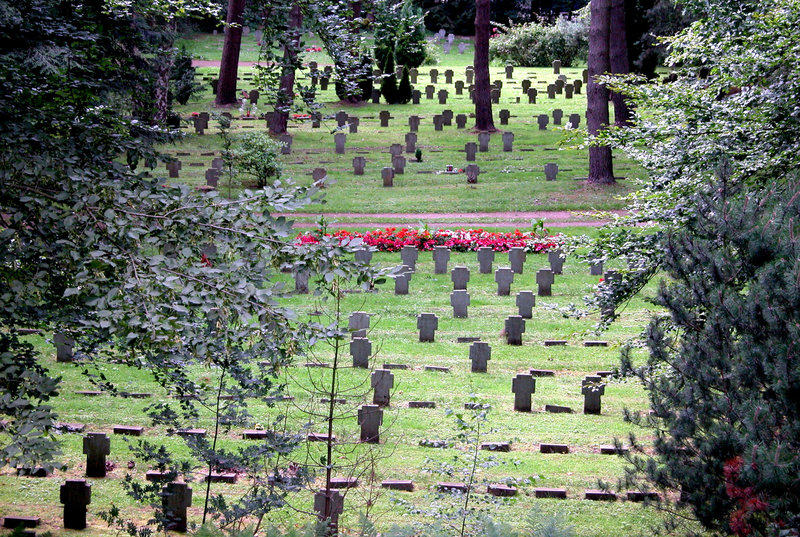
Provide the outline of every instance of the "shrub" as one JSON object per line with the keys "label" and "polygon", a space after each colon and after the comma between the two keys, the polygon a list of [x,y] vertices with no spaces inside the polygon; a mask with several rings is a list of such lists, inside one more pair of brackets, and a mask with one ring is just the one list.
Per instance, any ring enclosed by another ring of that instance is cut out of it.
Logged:
{"label": "shrub", "polygon": [[400,104],[407,104],[412,98],[412,90],[410,82],[409,73],[409,68],[406,66],[404,66],[401,80],[398,87],[397,94],[397,102]]}
{"label": "shrub", "polygon": [[384,69],[384,73],[380,88],[381,89],[381,93],[388,104],[396,104],[398,101],[398,90],[394,63],[392,55],[388,55]]}
{"label": "shrub", "polygon": [[573,65],[577,61],[585,61],[588,53],[588,21],[582,18],[572,21],[560,19],[553,25],[545,25],[535,22],[520,25],[500,26],[502,32],[494,36],[490,41],[490,58],[523,67],[550,66],[554,60],[560,60],[565,67]]}
{"label": "shrub", "polygon": [[262,132],[253,132],[242,135],[238,147],[232,151],[235,165],[240,170],[255,177],[259,188],[266,186],[269,180],[273,181],[280,178],[282,169],[278,157],[280,145]]}
{"label": "shrub", "polygon": [[426,44],[422,10],[406,1],[395,5],[384,2],[377,2],[375,12],[375,55],[378,65],[385,65],[389,55],[392,54],[397,64],[412,68],[421,66],[426,58]]}

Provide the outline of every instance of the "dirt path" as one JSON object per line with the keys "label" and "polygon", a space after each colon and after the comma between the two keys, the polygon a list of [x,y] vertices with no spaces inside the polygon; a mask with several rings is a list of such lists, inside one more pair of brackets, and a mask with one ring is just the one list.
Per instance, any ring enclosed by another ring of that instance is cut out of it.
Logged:
{"label": "dirt path", "polygon": [[[559,211],[534,211],[530,212],[488,212],[466,213],[325,213],[325,217],[331,227],[364,227],[368,228],[414,226],[424,223],[434,228],[529,227],[532,221],[543,219],[547,227],[575,227],[579,226],[598,227],[610,221],[606,218],[593,219],[584,211],[579,212]],[[314,218],[320,216],[315,213],[278,213],[288,218]],[[295,222],[294,227],[301,228],[316,228],[316,222],[308,222]],[[621,216],[626,211],[610,211]]]}

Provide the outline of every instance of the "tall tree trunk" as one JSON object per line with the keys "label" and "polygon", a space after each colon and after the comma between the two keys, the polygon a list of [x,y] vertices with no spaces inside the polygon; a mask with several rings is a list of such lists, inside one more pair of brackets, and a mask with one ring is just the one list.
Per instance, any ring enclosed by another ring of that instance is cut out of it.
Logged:
{"label": "tall tree trunk", "polygon": [[476,123],[475,128],[480,131],[496,131],[493,122],[491,100],[490,75],[489,68],[490,0],[476,0],[475,32],[474,45],[474,60],[475,86],[474,90]]}
{"label": "tall tree trunk", "polygon": [[153,123],[162,125],[166,123],[170,109],[169,97],[170,81],[175,58],[174,49],[175,23],[173,20],[166,25],[165,30],[169,34],[163,37],[163,41],[155,58],[156,66],[156,78],[154,92],[154,99],[155,111],[153,119]]}
{"label": "tall tree trunk", "polygon": [[234,104],[238,102],[236,91],[239,58],[241,45],[243,14],[246,0],[228,0],[225,35],[215,102],[219,106]]}
{"label": "tall tree trunk", "polygon": [[[590,136],[595,136],[609,125],[609,111],[608,107],[609,93],[605,85],[597,83],[596,77],[608,72],[610,68],[609,48],[610,36],[610,8],[611,0],[591,0],[590,6],[591,16],[589,42],[588,69],[589,78],[587,90],[587,116],[588,132]],[[611,148],[607,146],[593,146],[589,147],[589,171],[587,182],[598,184],[610,184],[614,182]]]}
{"label": "tall tree trunk", "polygon": [[269,128],[270,134],[286,134],[289,116],[294,99],[295,64],[300,44],[301,36],[302,14],[298,3],[294,1],[289,14],[289,32],[288,41],[284,46],[282,73],[275,105],[275,111],[271,117]]}
{"label": "tall tree trunk", "polygon": [[[626,15],[625,0],[611,0],[609,29],[610,28],[609,56],[610,64],[610,72],[614,74],[628,74],[630,70],[630,64],[628,52],[628,44],[626,34]],[[614,107],[615,126],[626,126],[630,124],[631,112],[627,98],[623,95],[616,92],[611,92],[611,97]]]}

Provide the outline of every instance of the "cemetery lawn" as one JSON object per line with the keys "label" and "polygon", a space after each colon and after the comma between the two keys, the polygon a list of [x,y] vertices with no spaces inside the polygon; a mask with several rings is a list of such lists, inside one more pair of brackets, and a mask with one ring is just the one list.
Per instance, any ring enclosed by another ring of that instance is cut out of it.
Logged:
{"label": "cemetery lawn", "polygon": [[[380,446],[348,444],[343,450],[359,455],[362,465],[356,472],[362,485],[347,494],[342,526],[352,530],[369,497],[374,497],[370,513],[380,528],[427,519],[409,514],[394,501],[399,498],[411,508],[429,508],[437,481],[464,481],[464,465],[456,465],[453,476],[432,474],[423,470],[470,452],[462,444],[442,450],[419,446],[423,440],[450,440],[457,434],[448,409],[464,413],[463,404],[471,400],[492,405],[479,440],[511,442],[511,453],[480,452],[481,462],[475,477],[474,503],[497,519],[519,523],[533,506],[562,511],[580,535],[638,536],[661,518],[654,509],[630,502],[593,502],[582,499],[585,489],[596,489],[600,481],[615,485],[626,464],[620,457],[600,454],[599,446],[626,439],[632,428],[622,420],[623,409],[648,410],[644,390],[632,379],[609,379],[600,416],[582,414],[581,378],[617,366],[620,346],[640,331],[653,309],[645,298],[656,290],[651,286],[630,303],[611,330],[600,336],[585,333],[597,319],[567,319],[551,307],[577,302],[598,279],[584,267],[568,260],[562,276],[557,276],[552,297],[538,297],[532,319],[527,321],[522,347],[508,346],[501,334],[505,317],[517,313],[514,302],[517,291],[535,288],[535,270],[548,266],[546,255],[528,255],[524,273],[515,277],[510,297],[497,296],[493,275],[479,275],[475,253],[452,253],[449,267],[462,264],[470,269],[468,319],[454,319],[449,303],[450,275],[434,275],[431,252],[421,252],[408,296],[395,296],[391,280],[374,293],[348,293],[342,305],[345,317],[353,310],[373,313],[369,335],[373,345],[372,369],[387,363],[408,365],[409,370],[395,370],[391,406],[385,410]],[[92,389],[79,365],[55,364],[52,347],[40,336],[31,336],[51,370],[63,377],[61,394],[53,403],[63,422],[87,423],[87,431],[103,431],[111,436],[111,460],[116,466],[106,479],[93,479],[89,535],[105,535],[108,531],[95,514],[115,504],[136,521],[145,521],[150,513],[124,496],[119,482],[128,474],[142,480],[147,467],[128,468],[127,437],[112,434],[113,425],[145,426],[147,440],[162,441],[178,454],[187,454],[183,441],[150,424],[142,410],[155,400],[171,400],[149,380],[147,372],[109,363],[107,373],[124,391],[153,393],[151,400],[77,396],[76,391]],[[85,466],[79,434],[63,434],[65,457],[70,469],[47,479],[17,477],[6,469],[0,476],[0,511],[11,514],[30,514],[33,505],[47,528],[61,534],[57,484],[65,479],[82,477]],[[330,368],[305,368],[305,361],[332,363],[334,353],[323,344],[282,373],[294,400],[273,405],[255,403],[256,421],[246,428],[268,427],[279,414],[287,413],[290,426],[300,429],[309,420],[308,411],[320,411],[322,394],[309,393],[311,385],[330,376]],[[354,413],[361,404],[370,403],[369,370],[352,368],[347,346],[341,348],[341,396],[348,402],[337,407],[345,417],[335,425],[335,433],[341,441],[354,442],[359,437]],[[511,378],[532,368],[554,370],[556,376],[537,378],[532,413],[514,412]],[[469,344],[455,342],[460,336],[478,336],[493,347],[487,373],[470,373]],[[303,319],[318,311],[326,316],[334,305],[303,295],[287,299]],[[434,343],[419,343],[415,316],[424,311],[439,317],[439,326]],[[484,488],[488,482],[506,482],[519,485],[520,494],[514,499],[490,502]],[[413,493],[385,491],[379,487],[382,479],[414,479],[416,489]],[[566,488],[568,500],[541,500],[533,497],[535,487]],[[246,488],[247,476],[240,476],[239,484],[213,484],[213,491],[235,496]],[[292,455],[299,461],[313,461],[322,444],[307,443]],[[539,454],[539,443],[569,444],[570,454]],[[372,262],[387,267],[399,263],[399,253],[377,253]],[[202,496],[198,477],[190,519],[197,522]],[[223,434],[224,445],[241,445],[241,427]],[[309,510],[312,500],[308,492],[291,497],[292,505]],[[306,521],[305,517],[282,512],[271,520],[284,524]],[[542,411],[546,404],[572,407],[574,414],[552,414]],[[408,401],[435,401],[435,409],[408,409]],[[610,347],[583,347],[585,339],[607,339]],[[213,384],[214,371],[197,369],[196,376]],[[546,339],[564,339],[569,343],[562,347],[544,347]],[[497,253],[494,267],[508,265],[507,254]],[[648,430],[633,430],[647,446],[651,438]],[[447,373],[423,370],[426,364],[451,368]],[[211,421],[200,421],[197,426],[213,430]],[[334,473],[346,477],[351,470],[343,469]],[[352,457],[336,460],[341,465]]]}

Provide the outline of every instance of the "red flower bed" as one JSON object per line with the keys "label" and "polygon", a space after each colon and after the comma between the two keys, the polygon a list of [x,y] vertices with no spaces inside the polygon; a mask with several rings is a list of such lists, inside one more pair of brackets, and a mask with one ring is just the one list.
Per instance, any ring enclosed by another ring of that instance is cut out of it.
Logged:
{"label": "red flower bed", "polygon": [[[517,230],[513,232],[490,232],[479,229],[435,230],[435,231],[388,227],[363,233],[340,230],[326,235],[345,241],[355,238],[361,238],[365,244],[375,247],[378,251],[398,252],[406,245],[413,245],[422,250],[432,250],[437,246],[445,246],[456,252],[476,251],[479,247],[490,247],[496,251],[506,251],[513,247],[523,247],[530,253],[548,252],[561,246],[562,238],[555,236],[543,236]],[[319,232],[300,233],[295,241],[302,244],[319,242]]]}

